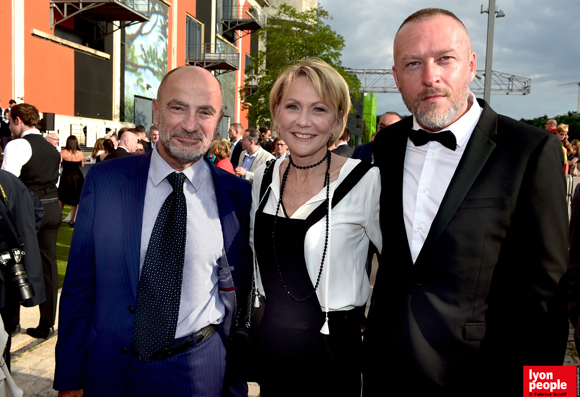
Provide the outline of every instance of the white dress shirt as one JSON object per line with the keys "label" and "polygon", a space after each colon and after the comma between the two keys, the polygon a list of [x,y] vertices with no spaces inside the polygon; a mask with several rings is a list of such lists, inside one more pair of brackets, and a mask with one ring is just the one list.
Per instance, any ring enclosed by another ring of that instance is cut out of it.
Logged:
{"label": "white dress shirt", "polygon": [[[181,296],[176,334],[176,338],[187,336],[210,324],[220,324],[225,314],[225,308],[218,294],[218,262],[222,255],[223,237],[211,171],[205,160],[201,159],[183,171],[186,177],[184,188],[187,210],[186,243]],[[144,206],[140,256],[140,270],[142,269],[149,242],[157,216],[166,198],[173,190],[166,177],[175,170],[161,157],[155,147],[153,151],[148,175]]]}
{"label": "white dress shirt", "polygon": [[[456,136],[457,146],[455,151],[450,150],[437,141],[431,141],[424,145],[416,147],[409,137],[407,143],[404,165],[403,190],[403,208],[405,225],[413,262],[417,259],[429,232],[430,228],[471,135],[480,117],[482,110],[472,93],[469,93],[470,108],[466,114],[442,131],[450,130]],[[413,129],[418,130],[422,128],[413,115]]]}
{"label": "white dress shirt", "polygon": [[[331,211],[329,243],[327,253],[327,257],[316,294],[323,310],[334,311],[351,309],[365,304],[370,294],[370,286],[365,267],[370,240],[381,253],[382,245],[382,236],[378,218],[381,187],[379,168],[373,166],[358,183]],[[308,229],[304,243],[305,260],[310,278],[315,286],[320,268],[326,230],[326,216]],[[263,212],[271,215],[275,215],[280,189],[279,167],[283,160],[277,160],[274,166],[270,193]],[[253,249],[253,229],[256,211],[260,200],[259,196],[265,165],[261,165],[256,171],[252,191],[252,205],[250,225],[250,243]],[[305,203],[292,215],[290,219],[306,219],[326,198],[326,188],[322,188],[320,192]],[[348,159],[341,169],[337,180],[330,184],[330,198],[331,202],[334,191],[361,160]],[[257,282],[260,293],[264,295],[260,277],[257,270]],[[283,210],[277,216],[284,217]],[[288,244],[296,243],[288,240]]]}
{"label": "white dress shirt", "polygon": [[[32,149],[30,143],[24,139],[14,139],[8,143],[4,150],[4,157],[1,169],[9,172],[18,177],[19,177],[23,166],[32,158]],[[38,129],[30,129],[22,133],[21,138],[25,137],[26,135],[33,134],[42,135]]]}

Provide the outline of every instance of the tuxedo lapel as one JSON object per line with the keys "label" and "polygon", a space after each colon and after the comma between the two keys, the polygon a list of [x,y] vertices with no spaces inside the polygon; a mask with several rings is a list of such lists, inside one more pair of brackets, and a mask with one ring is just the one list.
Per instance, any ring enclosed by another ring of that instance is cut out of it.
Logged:
{"label": "tuxedo lapel", "polygon": [[421,251],[417,259],[416,264],[420,263],[421,259],[426,256],[450,221],[456,212],[479,175],[484,166],[497,144],[490,138],[497,133],[497,115],[487,104],[481,103],[483,110],[480,119],[473,132],[469,140],[464,153],[450,182]]}
{"label": "tuxedo lapel", "polygon": [[152,152],[141,156],[138,162],[134,163],[128,173],[122,195],[124,235],[126,260],[132,288],[135,295],[137,295],[139,276],[139,265],[141,241],[141,235],[143,216],[145,194],[150,161]]}
{"label": "tuxedo lapel", "polygon": [[393,230],[395,238],[387,237],[387,233],[383,232],[383,251],[388,256],[391,249],[385,247],[392,247],[392,251],[401,253],[397,260],[405,264],[412,265],[412,259],[404,222],[402,189],[403,185],[404,165],[408,136],[408,132],[412,126],[412,116],[383,129],[378,133],[372,146],[375,163],[381,170],[381,181],[382,186],[380,216],[382,231]]}

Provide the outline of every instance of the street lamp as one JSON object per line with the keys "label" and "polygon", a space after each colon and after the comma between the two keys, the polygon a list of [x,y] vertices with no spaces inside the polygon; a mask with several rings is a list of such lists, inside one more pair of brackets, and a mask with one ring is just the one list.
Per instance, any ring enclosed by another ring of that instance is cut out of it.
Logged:
{"label": "street lamp", "polygon": [[[492,61],[493,47],[494,25],[494,16],[498,18],[505,17],[505,13],[501,10],[497,10],[495,3],[495,0],[489,0],[489,5],[486,9],[485,5],[481,5],[481,14],[488,13],[488,28],[487,35],[486,58],[485,69],[484,92],[484,99],[489,105],[490,101],[492,75]],[[495,10],[492,12],[489,10]]]}

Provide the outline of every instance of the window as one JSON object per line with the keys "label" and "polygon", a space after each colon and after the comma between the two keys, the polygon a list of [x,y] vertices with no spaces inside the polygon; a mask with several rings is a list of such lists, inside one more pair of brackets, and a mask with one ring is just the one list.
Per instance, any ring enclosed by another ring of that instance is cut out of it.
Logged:
{"label": "window", "polygon": [[197,21],[190,16],[186,15],[186,55],[187,59],[191,59],[200,60],[202,52],[202,25]]}
{"label": "window", "polygon": [[251,67],[252,63],[252,59],[250,55],[249,54],[245,54],[245,74],[248,75],[252,74]]}

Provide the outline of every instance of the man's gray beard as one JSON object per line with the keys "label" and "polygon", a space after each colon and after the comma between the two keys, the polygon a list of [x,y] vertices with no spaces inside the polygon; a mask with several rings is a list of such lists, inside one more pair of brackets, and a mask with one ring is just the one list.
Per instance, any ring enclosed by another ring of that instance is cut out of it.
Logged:
{"label": "man's gray beard", "polygon": [[[469,89],[469,81],[466,81],[457,95],[453,97],[450,91],[431,88],[426,90],[411,101],[407,98],[403,98],[404,102],[407,107],[416,118],[420,125],[431,130],[440,130],[450,125],[468,100]],[[421,109],[419,105],[422,99],[435,94],[445,94],[451,100],[449,107],[442,112],[437,111],[441,105],[436,103],[429,104],[426,109]]]}
{"label": "man's gray beard", "polygon": [[[195,162],[197,161],[208,151],[211,144],[211,140],[208,141],[204,134],[199,132],[189,133],[182,131],[173,131],[168,135],[160,133],[159,141],[167,153],[180,164],[185,164]],[[201,147],[196,150],[189,149],[188,146],[177,147],[172,140],[173,137],[195,138],[201,142]]]}

